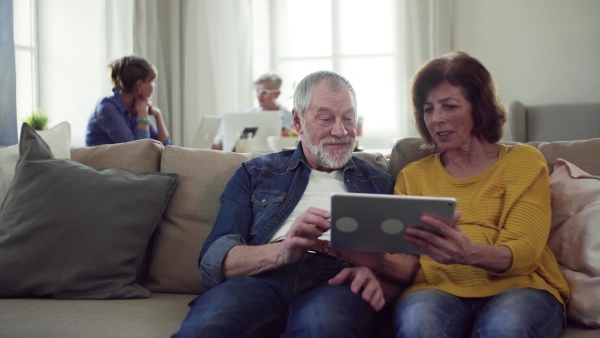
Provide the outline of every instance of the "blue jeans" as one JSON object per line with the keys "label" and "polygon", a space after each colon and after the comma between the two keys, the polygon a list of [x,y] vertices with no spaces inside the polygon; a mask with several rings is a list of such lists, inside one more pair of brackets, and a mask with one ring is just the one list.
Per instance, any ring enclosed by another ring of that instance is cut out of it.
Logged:
{"label": "blue jeans", "polygon": [[331,258],[317,256],[309,253],[296,263],[256,276],[229,278],[197,297],[179,332],[172,337],[263,337],[267,335],[280,336],[284,329],[283,337],[371,337],[375,328],[375,311],[357,294],[353,293],[347,285],[334,287],[328,285],[328,280],[348,265]]}
{"label": "blue jeans", "polygon": [[541,337],[546,338],[560,336],[563,328],[563,306],[553,295],[545,291],[529,288],[523,288],[506,291],[491,297],[479,298],[461,298],[439,290],[422,290],[411,293],[402,298],[397,307],[394,316],[395,338],[404,337]]}

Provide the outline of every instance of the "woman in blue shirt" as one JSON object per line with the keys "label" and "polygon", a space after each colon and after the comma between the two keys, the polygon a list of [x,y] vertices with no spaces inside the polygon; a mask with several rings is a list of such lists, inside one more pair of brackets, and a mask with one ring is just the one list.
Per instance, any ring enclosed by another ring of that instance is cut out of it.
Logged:
{"label": "woman in blue shirt", "polygon": [[[151,97],[156,87],[155,82],[157,75],[156,68],[146,59],[134,56],[127,56],[116,60],[109,64],[111,71],[111,79],[114,87],[112,94],[101,99],[97,104],[89,119],[86,134],[86,146],[127,142],[142,139],[150,138],[161,141],[165,146],[172,143],[168,132],[159,109],[152,105]],[[155,127],[147,116],[154,115],[156,122]]]}

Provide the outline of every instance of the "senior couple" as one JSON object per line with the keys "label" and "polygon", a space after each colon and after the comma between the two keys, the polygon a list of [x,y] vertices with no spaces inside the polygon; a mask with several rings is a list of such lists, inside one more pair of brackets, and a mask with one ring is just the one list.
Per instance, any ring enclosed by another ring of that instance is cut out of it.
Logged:
{"label": "senior couple", "polygon": [[[413,118],[425,145],[440,152],[409,165],[398,174],[394,183],[389,174],[352,155],[357,126],[356,95],[350,83],[335,72],[323,71],[310,74],[298,84],[294,95],[293,126],[302,138],[297,149],[257,157],[243,163],[230,180],[220,199],[221,207],[214,226],[201,251],[199,264],[203,281],[209,289],[190,304],[191,310],[174,337],[371,337],[377,335],[377,313],[388,304],[392,308],[395,337],[555,337],[561,335],[569,289],[546,242],[550,227],[550,197],[547,168],[544,158],[535,148],[522,144],[511,146],[499,144],[507,114],[497,95],[491,75],[478,60],[463,52],[454,52],[426,62],[412,79]],[[405,239],[426,253],[421,255],[344,252],[329,256],[326,249],[330,226],[330,196],[332,192],[347,192],[389,194],[448,196],[457,198],[457,209],[451,224],[423,215],[421,221],[438,230],[439,234],[411,227],[406,230]]]}

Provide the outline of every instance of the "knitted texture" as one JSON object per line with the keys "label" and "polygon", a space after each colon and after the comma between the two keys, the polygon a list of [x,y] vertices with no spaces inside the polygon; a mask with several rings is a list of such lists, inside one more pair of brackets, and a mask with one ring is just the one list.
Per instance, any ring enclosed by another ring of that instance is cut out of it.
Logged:
{"label": "knitted texture", "polygon": [[560,271],[554,255],[546,244],[549,236],[551,220],[551,208],[548,170],[543,156],[536,148],[520,143],[512,148],[502,144],[499,159],[493,165],[478,175],[468,178],[457,178],[449,174],[441,164],[440,154],[435,154],[408,165],[398,174],[394,194],[455,197],[457,201],[457,209],[464,213],[458,222],[459,228],[474,242],[506,246],[511,250],[513,257],[512,265],[504,273],[495,273],[476,267],[457,264],[448,265],[438,263],[425,254],[420,256],[421,267],[416,276],[413,284],[405,292],[434,288],[462,297],[488,297],[510,289],[528,287],[549,291],[564,305],[569,301],[569,286]]}

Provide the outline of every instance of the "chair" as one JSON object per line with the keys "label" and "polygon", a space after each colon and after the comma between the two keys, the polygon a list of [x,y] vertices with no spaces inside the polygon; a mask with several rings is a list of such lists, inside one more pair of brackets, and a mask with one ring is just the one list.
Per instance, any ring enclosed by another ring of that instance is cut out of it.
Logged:
{"label": "chair", "polygon": [[595,138],[600,138],[600,103],[536,105],[526,106],[519,101],[513,101],[509,106],[509,117],[503,140],[508,141],[526,142],[535,141],[547,142],[552,141],[562,141],[579,140]]}

